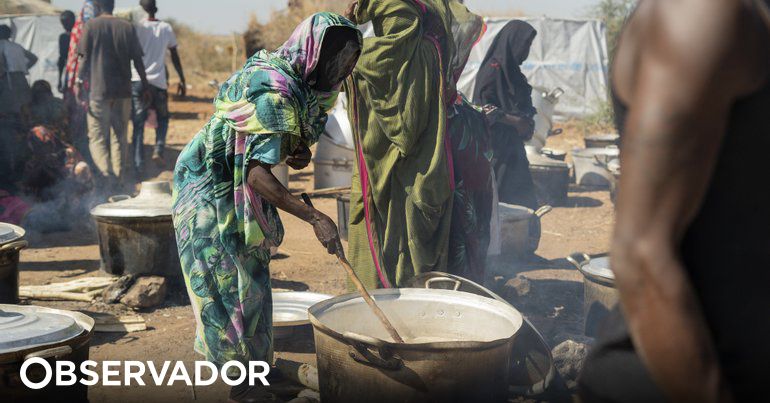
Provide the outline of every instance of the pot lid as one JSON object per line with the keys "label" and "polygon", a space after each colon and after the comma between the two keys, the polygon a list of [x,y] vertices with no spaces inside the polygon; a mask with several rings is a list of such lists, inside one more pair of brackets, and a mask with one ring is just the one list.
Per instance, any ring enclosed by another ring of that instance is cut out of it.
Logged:
{"label": "pot lid", "polygon": [[62,343],[80,335],[85,329],[71,316],[46,310],[31,306],[1,305],[0,310],[0,354],[21,350],[43,345]]}
{"label": "pot lid", "polygon": [[15,225],[0,222],[0,245],[3,245],[12,242],[16,241],[24,237],[25,233],[24,229]]}
{"label": "pot lid", "polygon": [[141,189],[137,197],[110,203],[102,204],[94,208],[91,212],[92,216],[111,218],[146,218],[171,216],[172,195],[170,183],[163,181],[157,182],[142,182]]}
{"label": "pot lid", "polygon": [[531,166],[536,166],[553,167],[558,168],[569,169],[569,165],[565,162],[540,154],[532,154],[528,153],[527,157]]}
{"label": "pot lid", "polygon": [[597,258],[593,258],[589,261],[582,265],[581,270],[586,274],[605,279],[610,280],[614,280],[615,276],[610,267],[610,257],[599,257]]}

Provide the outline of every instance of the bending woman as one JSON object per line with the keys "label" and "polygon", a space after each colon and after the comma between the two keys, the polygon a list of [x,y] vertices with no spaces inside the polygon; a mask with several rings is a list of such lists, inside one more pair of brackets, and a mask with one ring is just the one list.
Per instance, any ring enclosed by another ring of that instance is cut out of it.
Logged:
{"label": "bending woman", "polygon": [[[277,207],[311,224],[318,239],[333,254],[341,246],[336,226],[330,218],[293,197],[271,173],[271,168],[284,160],[293,169],[302,169],[310,163],[310,148],[323,132],[329,111],[334,104],[341,82],[350,74],[359,56],[362,42],[360,33],[353,23],[340,15],[319,12],[300,24],[286,43],[275,52],[260,51],[249,59],[243,69],[232,76],[222,87],[215,101],[216,112],[207,125],[197,134],[180,155],[175,171],[173,217],[183,272],[197,321],[195,350],[219,366],[229,361],[272,361],[272,303],[269,269],[270,247],[281,244],[283,231]],[[258,391],[236,386],[231,393],[232,400],[241,401],[253,398]]]}

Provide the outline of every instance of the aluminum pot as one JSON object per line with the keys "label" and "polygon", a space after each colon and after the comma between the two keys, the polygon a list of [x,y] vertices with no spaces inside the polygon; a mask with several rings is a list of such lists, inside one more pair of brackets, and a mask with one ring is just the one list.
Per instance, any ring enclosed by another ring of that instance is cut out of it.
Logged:
{"label": "aluminum pot", "polygon": [[24,240],[25,232],[23,228],[10,224],[4,223],[0,223],[0,304],[15,304],[19,302],[19,259],[20,251],[28,246],[27,240]]}
{"label": "aluminum pot", "polygon": [[[561,206],[566,205],[568,198],[568,191],[570,179],[570,167],[566,162],[540,154],[528,154],[529,166],[532,177],[535,187],[536,195],[538,202],[544,205]],[[561,157],[566,157],[564,153]]]}
{"label": "aluminum pot", "polygon": [[314,189],[324,189],[338,187],[350,186],[352,180],[353,168],[355,161],[355,151],[353,148],[335,143],[327,133],[324,133],[319,140],[313,160],[314,166]]}
{"label": "aluminum pot", "polygon": [[166,182],[144,182],[139,195],[135,198],[97,206],[91,212],[97,226],[102,267],[105,272],[116,275],[134,274],[145,275],[157,275],[167,277],[172,284],[182,286],[183,278],[171,215],[171,197],[170,184]]}
{"label": "aluminum pot", "polygon": [[276,178],[284,187],[289,188],[290,181],[290,177],[289,168],[284,162],[273,167],[271,171]]}
{"label": "aluminum pot", "polygon": [[[39,402],[43,401],[88,402],[88,387],[79,382],[71,386],[56,386],[52,380],[47,387],[37,390],[29,389],[22,383],[20,375],[22,364],[28,359],[35,357],[43,358],[55,369],[55,361],[72,361],[75,365],[75,374],[79,379],[84,376],[80,371],[80,364],[89,359],[89,349],[94,326],[94,320],[81,313],[34,306],[8,305],[0,305],[0,394],[5,402]],[[41,366],[35,365],[28,368],[27,375],[31,382],[41,382],[46,374]]]}
{"label": "aluminum pot", "polygon": [[[516,337],[510,356],[509,390],[510,396],[518,396],[537,397],[552,389],[565,388],[562,381],[557,375],[550,348],[538,330],[524,317],[522,327]],[[509,302],[486,288],[474,282],[452,274],[437,272],[428,272],[416,276],[409,283],[410,288],[444,289],[465,292],[493,299],[508,304]]]}
{"label": "aluminum pot", "polygon": [[584,253],[574,253],[566,259],[575,266],[584,276],[584,300],[585,336],[596,337],[603,322],[609,313],[619,303],[619,295],[615,285],[615,276],[611,269],[608,256],[591,257]]}
{"label": "aluminum pot", "polygon": [[342,195],[337,198],[338,225],[340,237],[344,240],[348,241],[349,225],[350,197],[350,195]]}
{"label": "aluminum pot", "polygon": [[542,231],[541,222],[541,218],[552,211],[552,206],[547,206],[541,207],[538,211],[534,211],[528,208],[504,203],[499,203],[499,208],[502,256],[518,259],[528,258],[536,251],[539,246]]}
{"label": "aluminum pot", "polygon": [[321,401],[338,403],[359,402],[506,402],[509,371],[510,352],[523,322],[521,315],[509,305],[495,300],[467,293],[442,290],[412,289],[389,289],[372,291],[372,296],[407,342],[393,343],[368,306],[358,294],[340,296],[313,306],[309,311],[314,331],[319,377]]}
{"label": "aluminum pot", "polygon": [[605,167],[606,161],[619,157],[619,149],[614,146],[601,148],[574,149],[572,153],[576,183],[582,186],[605,188],[609,188],[611,180],[611,176]]}

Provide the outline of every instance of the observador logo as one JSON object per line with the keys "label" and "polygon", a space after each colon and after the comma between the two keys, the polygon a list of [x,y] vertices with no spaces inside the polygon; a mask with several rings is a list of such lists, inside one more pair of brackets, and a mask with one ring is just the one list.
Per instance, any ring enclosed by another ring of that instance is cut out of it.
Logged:
{"label": "observador logo", "polygon": [[[52,381],[58,386],[70,386],[80,383],[87,386],[101,385],[106,386],[147,386],[147,373],[151,380],[150,384],[157,386],[171,386],[177,383],[183,383],[189,386],[206,386],[214,384],[220,377],[224,383],[230,386],[240,385],[247,381],[250,386],[255,386],[259,380],[263,386],[270,386],[266,378],[270,371],[270,367],[265,361],[251,361],[246,364],[236,361],[229,361],[221,367],[207,361],[195,361],[192,377],[183,361],[165,361],[157,364],[152,361],[104,361],[100,363],[89,360],[81,362],[78,373],[76,364],[70,361],[56,361],[53,365],[42,358],[36,357],[26,360],[21,367],[21,380],[26,387],[37,390],[47,387]],[[30,379],[28,372],[43,373],[42,379]]]}

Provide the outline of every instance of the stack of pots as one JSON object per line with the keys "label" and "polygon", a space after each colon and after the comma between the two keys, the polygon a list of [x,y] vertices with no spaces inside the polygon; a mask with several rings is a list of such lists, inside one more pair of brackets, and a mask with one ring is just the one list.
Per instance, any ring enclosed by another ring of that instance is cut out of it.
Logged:
{"label": "stack of pots", "polygon": [[27,241],[24,240],[25,232],[23,229],[17,226],[5,223],[0,223],[0,304],[16,304],[19,300],[19,267],[18,269],[20,251],[28,246]]}
{"label": "stack of pots", "polygon": [[167,277],[172,284],[183,285],[183,279],[171,214],[172,195],[169,182],[143,182],[138,197],[100,205],[91,211],[97,226],[102,264],[102,270],[113,275],[155,275]]}

